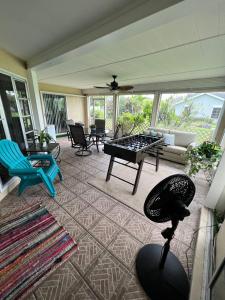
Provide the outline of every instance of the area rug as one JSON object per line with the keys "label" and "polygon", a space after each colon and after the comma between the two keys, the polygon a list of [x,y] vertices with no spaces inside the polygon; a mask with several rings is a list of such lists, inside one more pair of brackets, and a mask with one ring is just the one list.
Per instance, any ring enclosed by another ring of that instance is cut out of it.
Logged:
{"label": "area rug", "polygon": [[57,267],[61,264],[76,251],[77,247],[76,243],[48,211],[47,209],[39,205],[35,205],[24,210],[16,213],[12,216],[4,218],[0,222],[0,299],[15,299],[22,298],[26,295]]}
{"label": "area rug", "polygon": [[[155,167],[151,165],[144,163],[143,169],[141,175],[139,184],[136,195],[132,195],[133,186],[132,186],[117,179],[118,178],[111,177],[110,181],[106,182],[106,173],[101,173],[96,175],[95,178],[88,179],[88,183],[100,190],[106,194],[112,197],[142,214],[144,214],[143,209],[145,200],[148,194],[153,188],[156,185],[162,180],[167,177],[174,174],[184,174],[184,166],[179,164],[174,163],[161,160],[158,172],[155,172]],[[135,182],[136,171],[118,164],[114,164],[112,174],[121,177],[126,180],[131,182]],[[208,189],[206,182],[201,187],[202,181],[200,177],[195,180],[196,190],[195,200],[201,197],[204,198],[207,193]],[[134,166],[134,163],[129,165]]]}

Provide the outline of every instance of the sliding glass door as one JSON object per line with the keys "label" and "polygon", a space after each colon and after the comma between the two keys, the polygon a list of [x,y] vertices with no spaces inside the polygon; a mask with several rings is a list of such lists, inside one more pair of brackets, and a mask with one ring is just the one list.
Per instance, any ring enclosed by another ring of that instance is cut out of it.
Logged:
{"label": "sliding glass door", "polygon": [[[5,121],[5,117],[1,101],[0,102],[0,140],[2,139],[6,139],[8,137],[6,132],[7,132]],[[11,177],[9,175],[7,170],[4,166],[0,164],[0,193],[2,189],[2,186],[9,181]]]}
{"label": "sliding glass door", "polygon": [[[33,121],[33,117],[31,112],[30,101],[28,95],[25,81],[21,79],[14,78],[8,75],[0,73],[0,139],[10,139],[16,142],[22,150],[26,147],[29,141],[33,141],[34,134]],[[3,186],[9,181],[10,177],[7,170],[0,164],[0,190],[2,190]]]}
{"label": "sliding glass door", "polygon": [[13,86],[12,82],[11,77],[4,74],[0,74],[0,95],[2,104],[4,111],[5,116],[11,139],[19,144],[20,147],[23,148],[25,147],[25,141],[21,123],[20,118],[19,112],[16,99],[16,95]]}
{"label": "sliding glass door", "polygon": [[46,124],[48,125],[55,124],[56,134],[66,133],[67,129],[66,122],[67,118],[66,97],[62,95],[57,95],[53,94],[43,93],[42,96],[43,96],[43,100],[45,112]]}
{"label": "sliding glass door", "polygon": [[90,116],[89,125],[94,124],[95,124],[95,119],[105,119],[105,125],[107,130],[112,131],[113,131],[113,96],[92,96],[91,98],[90,96],[89,109],[89,114]]}

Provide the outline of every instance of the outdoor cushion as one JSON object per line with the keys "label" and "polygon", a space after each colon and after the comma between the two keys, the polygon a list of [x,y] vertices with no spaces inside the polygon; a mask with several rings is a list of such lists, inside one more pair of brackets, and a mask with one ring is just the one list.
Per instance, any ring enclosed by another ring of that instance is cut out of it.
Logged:
{"label": "outdoor cushion", "polygon": [[180,155],[185,154],[185,152],[188,150],[184,147],[178,146],[167,145],[169,146],[164,146],[163,149],[163,151],[173,153]]}
{"label": "outdoor cushion", "polygon": [[191,143],[195,141],[196,135],[195,133],[185,132],[178,131],[174,130],[170,130],[171,135],[172,134],[175,134],[175,145],[180,146],[186,147]]}

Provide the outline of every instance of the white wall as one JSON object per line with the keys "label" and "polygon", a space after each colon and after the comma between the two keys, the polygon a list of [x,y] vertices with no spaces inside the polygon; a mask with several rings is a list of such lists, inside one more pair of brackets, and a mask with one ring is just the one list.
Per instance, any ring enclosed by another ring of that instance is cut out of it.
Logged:
{"label": "white wall", "polygon": [[74,96],[70,95],[72,96],[66,96],[67,110],[67,115],[68,119],[72,119],[76,122],[82,121],[80,122],[85,123],[86,121],[86,115],[85,117],[86,112],[85,105],[86,105],[85,98],[83,97],[78,96]]}
{"label": "white wall", "polygon": [[225,188],[225,179],[224,181],[225,175],[225,151],[224,151],[221,159],[219,164],[215,175],[213,181],[211,185],[205,201],[205,206],[210,208],[213,209],[217,208],[217,207],[220,203],[220,207],[222,207],[223,204],[225,208],[225,197],[223,200],[223,195]]}

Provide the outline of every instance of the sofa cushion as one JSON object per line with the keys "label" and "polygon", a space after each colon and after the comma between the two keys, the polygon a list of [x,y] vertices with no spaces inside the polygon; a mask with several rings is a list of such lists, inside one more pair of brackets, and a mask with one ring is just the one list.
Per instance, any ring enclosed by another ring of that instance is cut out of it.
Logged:
{"label": "sofa cushion", "polygon": [[195,142],[196,134],[197,133],[183,132],[174,130],[170,130],[171,135],[172,134],[175,134],[175,145],[185,147],[187,147],[190,143]]}
{"label": "sofa cushion", "polygon": [[163,146],[163,151],[173,153],[178,155],[182,155],[186,153],[187,149],[187,148],[180,146],[175,146],[169,145],[167,146]]}

